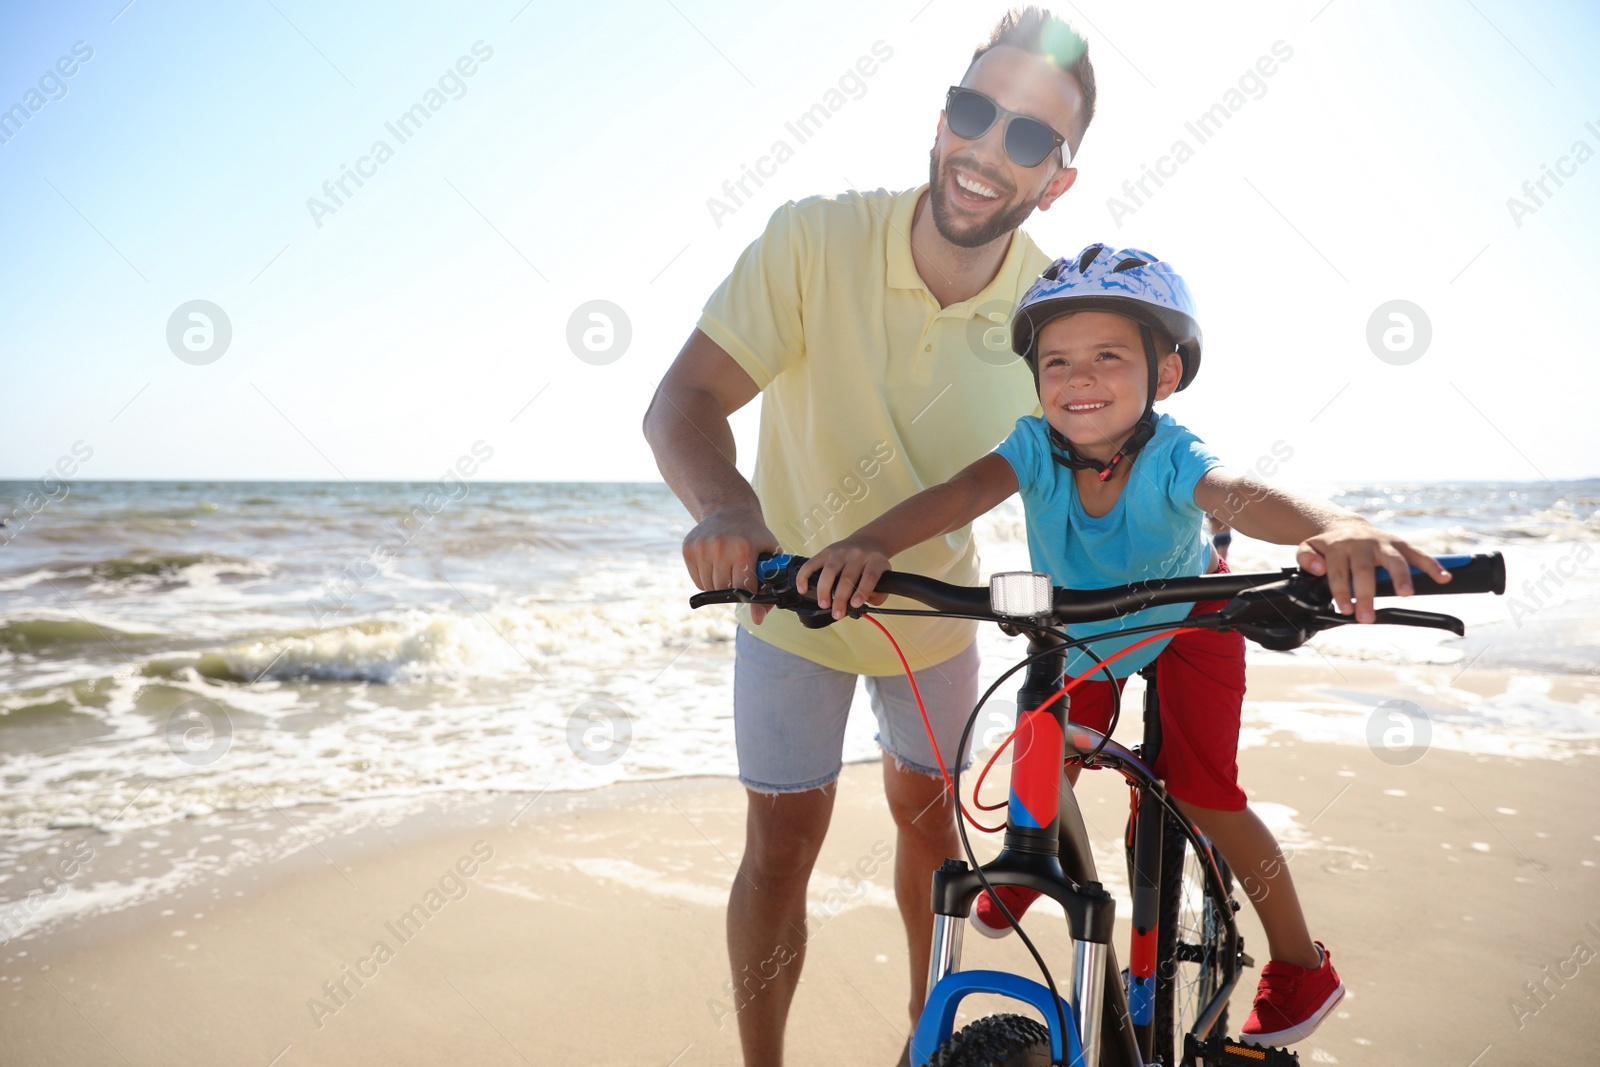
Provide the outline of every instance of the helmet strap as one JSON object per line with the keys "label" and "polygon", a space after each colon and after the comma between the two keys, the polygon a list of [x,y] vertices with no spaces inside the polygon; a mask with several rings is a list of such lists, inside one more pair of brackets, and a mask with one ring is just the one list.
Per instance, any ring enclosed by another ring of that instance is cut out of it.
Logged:
{"label": "helmet strap", "polygon": [[1108,462],[1103,463],[1092,458],[1077,455],[1064,435],[1047,423],[1048,438],[1053,446],[1051,456],[1056,463],[1073,470],[1095,470],[1101,483],[1108,481],[1122,461],[1135,455],[1155,435],[1156,423],[1153,407],[1158,378],[1158,360],[1153,333],[1149,326],[1140,321],[1139,327],[1147,363],[1148,377],[1147,400],[1144,411],[1128,440]]}

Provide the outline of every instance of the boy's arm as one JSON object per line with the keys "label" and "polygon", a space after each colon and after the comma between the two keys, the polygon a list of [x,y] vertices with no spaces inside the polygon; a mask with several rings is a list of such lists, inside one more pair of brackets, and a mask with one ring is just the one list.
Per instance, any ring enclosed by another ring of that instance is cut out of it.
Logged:
{"label": "boy's arm", "polygon": [[1382,566],[1391,574],[1397,595],[1410,596],[1413,591],[1409,565],[1415,564],[1437,582],[1449,582],[1451,575],[1434,558],[1345,509],[1267,485],[1257,479],[1215,467],[1203,476],[1195,488],[1194,500],[1203,510],[1248,536],[1273,543],[1298,546],[1297,564],[1311,573],[1327,576],[1336,612],[1355,615],[1359,622],[1372,622],[1375,617],[1372,606],[1376,586],[1375,567]]}
{"label": "boy's arm", "polygon": [[[1018,490],[1018,480],[1009,462],[994,452],[976,461],[944,483],[926,489],[895,506],[847,538],[831,544],[809,559],[797,573],[797,588],[805,593],[810,575],[817,574],[816,594],[819,607],[833,606],[836,619],[844,616],[846,603],[859,608],[871,598],[879,578],[890,569],[889,558],[929,539],[961,529]],[[882,603],[880,595],[873,602]]]}

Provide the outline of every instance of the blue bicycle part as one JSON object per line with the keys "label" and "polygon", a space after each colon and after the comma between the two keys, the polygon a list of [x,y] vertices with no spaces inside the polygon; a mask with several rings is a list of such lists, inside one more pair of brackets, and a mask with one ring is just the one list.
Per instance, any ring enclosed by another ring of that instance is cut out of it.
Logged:
{"label": "blue bicycle part", "polygon": [[954,1029],[955,1016],[961,1000],[972,993],[987,993],[1007,996],[1035,1007],[1045,1019],[1049,1029],[1052,1062],[1082,1067],[1083,1059],[1076,1018],[1072,1006],[1064,998],[1059,1002],[1067,1024],[1067,1033],[1063,1036],[1052,1022],[1057,1018],[1049,989],[1040,983],[1007,972],[975,970],[954,972],[941,979],[929,993],[912,1041],[912,1064],[916,1067],[925,1067],[934,1051],[949,1039]]}
{"label": "blue bicycle part", "polygon": [[756,569],[758,580],[764,583],[769,582],[780,576],[796,557],[794,554],[779,554],[757,562]]}
{"label": "blue bicycle part", "polygon": [[1154,976],[1141,978],[1128,974],[1126,993],[1131,1023],[1140,1026],[1148,1026],[1152,1023],[1154,1009],[1155,981]]}

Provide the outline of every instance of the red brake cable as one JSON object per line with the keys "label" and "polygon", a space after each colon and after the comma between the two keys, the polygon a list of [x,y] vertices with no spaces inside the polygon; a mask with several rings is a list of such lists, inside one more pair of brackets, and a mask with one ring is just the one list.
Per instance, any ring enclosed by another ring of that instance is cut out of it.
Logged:
{"label": "red brake cable", "polygon": [[[886,627],[870,614],[865,613],[860,616],[870,622],[882,632],[898,656],[909,683],[948,793],[955,797],[955,787],[945,764],[912,671],[899,645]],[[1182,627],[1151,635],[1117,652],[1070,680],[1035,710],[1044,710],[1104,666],[1153,642],[1198,629],[1191,627]],[[974,788],[974,805],[983,811],[993,811],[1005,806],[1005,802],[987,806],[978,801],[977,795],[988,772],[1000,755],[1011,743],[1016,733],[1015,728],[992,755],[982,771]],[[988,834],[1004,830],[1004,825],[990,827],[979,824],[957,797],[960,814],[975,828]]]}

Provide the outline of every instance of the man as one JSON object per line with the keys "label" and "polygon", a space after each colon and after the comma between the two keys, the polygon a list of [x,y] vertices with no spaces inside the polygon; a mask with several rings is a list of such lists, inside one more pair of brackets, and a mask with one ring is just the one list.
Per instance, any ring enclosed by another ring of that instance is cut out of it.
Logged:
{"label": "man", "polygon": [[[1074,184],[1072,161],[1095,108],[1094,76],[1083,40],[1046,11],[1030,8],[1008,14],[979,49],[939,118],[927,186],[904,193],[854,193],[784,205],[713,296],[645,415],[644,430],[665,479],[697,522],[683,543],[684,560],[698,588],[756,587],[752,566],[761,552],[817,550],[991,450],[1038,401],[1027,365],[984,344],[1050,259],[1016,228],[1037,208],[1045,211]],[[846,717],[858,674],[866,676],[878,722],[886,795],[898,831],[894,886],[908,937],[912,1021],[923,1007],[932,923],[928,900],[931,871],[958,850],[954,818],[933,751],[894,652],[874,629],[848,624],[806,631],[791,613],[743,612],[735,666],[735,722],[741,781],[748,791],[747,843],[730,897],[727,930],[745,1064],[781,1065],[784,1027],[804,957],[806,885],[831,816]],[[907,618],[891,628],[908,656],[946,762],[964,758],[956,749],[961,726],[978,696],[974,624]],[[896,566],[969,585],[980,578],[970,529],[897,556]],[[728,416],[760,392],[764,398],[754,485],[738,474]]]}

